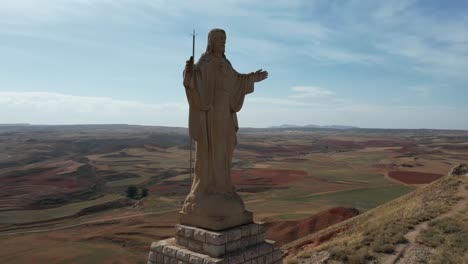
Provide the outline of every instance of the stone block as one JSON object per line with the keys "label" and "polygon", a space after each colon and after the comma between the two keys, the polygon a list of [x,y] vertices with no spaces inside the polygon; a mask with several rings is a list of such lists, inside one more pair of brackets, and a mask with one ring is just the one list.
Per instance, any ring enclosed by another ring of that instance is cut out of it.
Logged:
{"label": "stone block", "polygon": [[151,246],[150,250],[154,252],[162,252],[163,247],[168,244],[167,243],[166,240],[161,240],[163,241],[153,242],[151,245]]}
{"label": "stone block", "polygon": [[257,236],[255,235],[251,235],[253,236],[248,237],[249,241],[249,246],[253,246],[257,244],[258,244],[257,241]]}
{"label": "stone block", "polygon": [[257,263],[260,264],[265,264],[265,261],[264,256],[260,256],[262,257],[257,258]]}
{"label": "stone block", "polygon": [[187,248],[196,252],[201,252],[203,248],[203,243],[199,241],[194,240],[190,240],[189,239]]}
{"label": "stone block", "polygon": [[234,241],[241,239],[242,235],[242,229],[240,228],[236,228],[229,230],[227,233],[227,242],[231,242]]}
{"label": "stone block", "polygon": [[247,237],[251,235],[251,228],[250,226],[252,225],[244,225],[244,227],[243,225],[241,229],[242,231],[242,237]]}
{"label": "stone block", "polygon": [[189,259],[189,263],[192,264],[203,264],[203,258],[199,257],[201,256],[191,255]]}
{"label": "stone block", "polygon": [[170,257],[168,256],[164,256],[163,260],[163,264],[170,264]]}
{"label": "stone block", "polygon": [[245,237],[241,239],[240,242],[240,248],[243,249],[247,248],[249,245],[249,237]]}
{"label": "stone block", "polygon": [[211,256],[215,257],[219,257],[225,254],[226,252],[226,246],[224,245],[214,245],[206,243],[204,243],[203,246],[203,252],[206,253]]}
{"label": "stone block", "polygon": [[176,237],[176,244],[184,247],[188,247],[188,242],[189,240],[183,237]]}
{"label": "stone block", "polygon": [[170,264],[178,264],[178,260],[174,258],[171,258]]}
{"label": "stone block", "polygon": [[270,254],[265,255],[265,263],[267,264],[271,264],[273,262],[272,253],[268,253]]}
{"label": "stone block", "polygon": [[157,255],[158,253],[151,251],[150,251],[148,255],[148,260],[154,262],[158,261],[157,260]]}
{"label": "stone block", "polygon": [[232,252],[238,250],[240,247],[240,242],[239,240],[237,241],[230,242],[226,244],[226,252]]}
{"label": "stone block", "polygon": [[273,261],[283,260],[282,259],[282,255],[283,255],[281,251],[277,250],[276,250],[274,251],[273,252]]}
{"label": "stone block", "polygon": [[162,254],[157,254],[156,261],[156,263],[160,264],[158,263],[163,263],[164,259],[164,255]]}
{"label": "stone block", "polygon": [[258,233],[265,233],[266,231],[266,229],[264,224],[263,222],[261,223],[257,223],[258,229]]}
{"label": "stone block", "polygon": [[228,257],[227,259],[227,263],[225,264],[240,264],[244,263],[244,259],[243,254],[236,254],[238,255],[233,255]]}
{"label": "stone block", "polygon": [[179,236],[185,236],[185,231],[184,226],[180,225],[176,225],[176,235]]}
{"label": "stone block", "polygon": [[227,243],[227,237],[226,233],[208,232],[205,235],[206,243],[217,245],[223,245]]}
{"label": "stone block", "polygon": [[222,259],[216,259],[210,258],[206,258],[205,260],[204,258],[203,264],[225,264],[225,261]]}
{"label": "stone block", "polygon": [[165,256],[168,256],[172,258],[175,258],[177,251],[177,249],[175,247],[167,245],[168,246],[165,246],[162,252]]}
{"label": "stone block", "polygon": [[257,234],[257,243],[259,244],[265,241],[265,233],[261,233]]}
{"label": "stone block", "polygon": [[206,240],[206,231],[199,229],[194,229],[193,237],[195,241],[196,240],[201,242],[205,242]]}
{"label": "stone block", "polygon": [[259,245],[258,250],[259,250],[259,254],[261,255],[265,255],[271,253],[273,249],[272,245],[271,245],[267,243],[262,243],[264,244]]}
{"label": "stone block", "polygon": [[184,235],[187,239],[188,238],[192,239],[193,238],[194,230],[192,228],[186,227],[185,226]]}
{"label": "stone block", "polygon": [[258,234],[259,228],[258,229],[258,224],[254,224],[256,223],[250,225],[251,231],[250,230],[251,234],[251,235],[255,235]]}
{"label": "stone block", "polygon": [[187,250],[182,249],[178,249],[176,254],[176,258],[182,261],[187,262],[189,261],[190,256],[190,252]]}
{"label": "stone block", "polygon": [[244,259],[247,260],[251,260],[255,259],[260,256],[259,251],[257,247],[253,247],[246,249],[244,252]]}

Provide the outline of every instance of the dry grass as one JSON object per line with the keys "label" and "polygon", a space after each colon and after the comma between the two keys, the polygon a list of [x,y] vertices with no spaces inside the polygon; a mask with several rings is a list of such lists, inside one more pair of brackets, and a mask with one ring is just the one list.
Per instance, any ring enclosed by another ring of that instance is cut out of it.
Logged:
{"label": "dry grass", "polygon": [[[455,192],[461,181],[456,177],[446,176],[436,182],[367,212],[354,218],[295,242],[285,246],[285,249],[298,248],[301,252],[297,256],[306,255],[311,251],[328,250],[331,255],[331,259],[345,262],[346,263],[364,263],[374,259],[378,259],[381,254],[386,254],[393,253],[397,245],[406,242],[404,235],[414,228],[418,223],[430,220],[449,210],[456,201]],[[324,237],[328,233],[340,233],[336,238],[317,247],[311,246],[307,246],[307,241],[319,241],[320,237]],[[337,230],[346,230],[341,233]]]}
{"label": "dry grass", "polygon": [[429,228],[422,231],[416,239],[417,242],[433,248],[436,252],[430,258],[429,263],[437,264],[442,263],[467,263],[468,257],[468,206],[465,206],[465,209],[460,214],[435,220],[429,223]]}

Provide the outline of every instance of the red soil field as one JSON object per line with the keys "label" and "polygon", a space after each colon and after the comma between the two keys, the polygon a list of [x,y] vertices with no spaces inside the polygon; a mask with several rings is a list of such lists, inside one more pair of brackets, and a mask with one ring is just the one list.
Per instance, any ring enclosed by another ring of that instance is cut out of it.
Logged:
{"label": "red soil field", "polygon": [[80,163],[70,160],[66,160],[68,161],[63,161],[51,163],[49,163],[43,166],[43,168],[54,168],[55,174],[58,175],[70,173],[75,171],[84,164]]}
{"label": "red soil field", "polygon": [[39,172],[35,173],[31,173],[20,177],[14,177],[14,179],[9,179],[17,185],[19,184],[36,185],[44,185],[67,189],[70,191],[74,191],[88,187],[89,183],[71,178],[65,178],[59,175],[75,172],[82,164],[77,162],[71,161],[63,161],[59,162],[49,163],[37,168],[44,169]]}
{"label": "red soil field", "polygon": [[402,145],[398,142],[390,140],[378,140],[356,141],[339,140],[335,139],[326,139],[321,141],[323,144],[337,148],[352,149],[359,149],[369,147],[392,147],[399,146]]}
{"label": "red soil field", "polygon": [[263,146],[265,145],[255,145],[239,144],[238,148],[242,150],[253,151],[260,154],[268,156],[271,155],[294,155],[300,153],[309,152],[314,150],[315,148],[314,146],[296,145],[279,146],[275,145]]}
{"label": "red soil field", "polygon": [[311,216],[302,220],[290,221],[275,221],[264,223],[267,230],[267,237],[277,242],[277,244],[282,245],[318,231],[327,227],[343,221],[359,214],[359,210],[352,208],[336,207]]}
{"label": "red soil field", "polygon": [[[245,169],[243,170],[232,170],[231,175],[233,184],[237,186],[265,186],[269,187],[276,186],[283,186],[288,183],[293,181],[300,180],[307,176],[306,172],[302,171],[294,170],[263,169]],[[188,193],[191,183],[187,182],[164,181],[149,188],[149,192],[162,194],[175,193],[179,194]]]}
{"label": "red soil field", "polygon": [[388,174],[389,177],[395,180],[408,184],[427,184],[432,182],[444,176],[440,174],[430,173],[421,172],[405,171],[390,171]]}
{"label": "red soil field", "polygon": [[307,176],[306,172],[297,170],[289,170],[269,169],[257,168],[255,169],[233,170],[232,169],[231,176],[234,185],[251,185],[259,186],[257,185],[277,186],[286,184],[293,181],[301,180]]}
{"label": "red soil field", "polygon": [[6,210],[29,209],[30,205],[48,195],[64,195],[84,190],[92,186],[92,182],[65,176],[64,174],[75,172],[83,164],[69,160],[67,161],[48,163],[32,168],[27,169],[23,172],[19,171],[17,175],[7,176],[0,178],[0,210]]}

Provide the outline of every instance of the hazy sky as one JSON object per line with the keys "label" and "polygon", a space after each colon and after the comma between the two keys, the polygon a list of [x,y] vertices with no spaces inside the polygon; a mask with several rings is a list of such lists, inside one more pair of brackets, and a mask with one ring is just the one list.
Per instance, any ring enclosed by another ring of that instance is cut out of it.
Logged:
{"label": "hazy sky", "polygon": [[182,82],[182,71],[186,60],[191,54],[191,34],[193,27],[197,32],[196,58],[205,50],[208,30],[221,27],[227,31],[226,55],[237,71],[247,73],[261,68],[269,71],[271,77],[256,85],[254,94],[249,95],[239,116],[240,126],[259,127],[283,124],[335,124],[382,128],[433,128],[468,129],[468,1],[373,1],[325,1],[299,0],[242,1],[86,0],[0,0],[0,123],[67,124],[90,123],[120,123],[154,125],[186,126],[188,109]]}

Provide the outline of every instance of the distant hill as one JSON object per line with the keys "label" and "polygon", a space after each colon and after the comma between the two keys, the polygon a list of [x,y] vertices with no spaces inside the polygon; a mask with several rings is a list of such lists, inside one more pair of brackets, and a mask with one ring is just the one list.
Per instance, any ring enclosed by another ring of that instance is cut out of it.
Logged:
{"label": "distant hill", "polygon": [[24,123],[14,123],[10,124],[0,124],[0,127],[5,127],[20,126],[30,126],[30,124]]}
{"label": "distant hill", "polygon": [[460,165],[454,169],[446,176],[428,185],[360,215],[294,241],[283,246],[283,250],[286,254],[287,263],[307,264],[312,263],[464,263],[468,258],[468,224],[466,220],[468,216],[468,165]]}
{"label": "distant hill", "polygon": [[359,127],[352,126],[338,125],[327,125],[323,126],[317,125],[310,125],[300,126],[296,125],[282,124],[284,125],[275,126],[271,126],[267,128],[270,129],[289,129],[294,128],[310,128],[329,129],[343,130],[350,129],[359,129]]}

